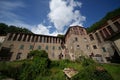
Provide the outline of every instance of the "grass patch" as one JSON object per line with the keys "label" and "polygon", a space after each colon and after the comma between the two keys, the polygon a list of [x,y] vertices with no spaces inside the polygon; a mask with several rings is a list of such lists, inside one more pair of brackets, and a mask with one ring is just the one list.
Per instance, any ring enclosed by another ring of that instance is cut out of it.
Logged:
{"label": "grass patch", "polygon": [[120,78],[120,64],[102,64],[103,66],[113,78],[115,80],[119,80]]}
{"label": "grass patch", "polygon": [[[32,73],[36,74],[35,76],[36,77],[31,80],[65,80],[66,77],[63,71],[64,68],[73,68],[80,72],[79,73],[75,75],[72,79],[73,80],[80,80],[78,79],[83,80],[119,80],[120,78],[120,65],[112,64],[98,64],[89,59],[84,59],[83,61],[79,62],[75,62],[67,60],[53,61],[50,62],[50,66],[45,68],[45,69],[49,70],[46,73],[46,75],[41,75],[41,72],[39,73],[40,72],[36,73],[38,74],[34,73],[37,68],[40,67],[36,64],[36,62],[39,63],[39,60],[35,61],[35,65],[31,60],[26,60],[10,62],[0,62],[0,80],[4,78],[8,78],[6,77],[13,78],[19,80],[21,80],[19,77],[20,77],[21,74],[23,78],[25,76],[28,74],[34,74]],[[106,70],[101,72],[101,71],[96,70],[96,67],[98,67],[101,66]],[[28,73],[27,73],[25,75],[24,73],[27,72],[27,71],[28,69]],[[20,71],[23,71],[24,69],[24,72],[23,73]],[[31,73],[30,73],[29,72],[31,71],[29,70],[32,70]],[[32,76],[28,75],[28,77],[30,77]],[[27,80],[26,79],[22,79],[23,80]],[[42,65],[39,65],[42,66],[43,64],[42,62]],[[42,71],[43,73],[43,68]],[[37,65],[38,67],[36,67]],[[29,67],[30,66],[32,67]],[[41,67],[40,68],[41,70]]]}

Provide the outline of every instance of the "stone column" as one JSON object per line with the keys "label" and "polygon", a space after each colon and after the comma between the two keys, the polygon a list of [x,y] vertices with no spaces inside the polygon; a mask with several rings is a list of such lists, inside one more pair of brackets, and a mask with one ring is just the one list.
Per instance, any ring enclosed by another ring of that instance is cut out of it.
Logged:
{"label": "stone column", "polygon": [[99,37],[101,42],[105,41],[104,40],[99,31],[97,31],[98,37]]}
{"label": "stone column", "polygon": [[99,38],[100,37],[101,42],[105,41],[104,40],[99,31],[98,33]]}
{"label": "stone column", "polygon": [[15,33],[13,33],[11,40],[12,42],[14,37],[15,37]]}
{"label": "stone column", "polygon": [[113,24],[112,20],[108,20],[107,22],[112,28],[114,32],[117,32],[118,31],[117,27]]}
{"label": "stone column", "polygon": [[99,29],[99,34],[101,38],[102,36],[101,40],[104,41],[105,37],[104,32],[103,34],[102,28],[100,31]]}
{"label": "stone column", "polygon": [[19,37],[20,35],[20,34],[18,34],[16,40],[17,42]]}
{"label": "stone column", "polygon": [[40,37],[42,38],[42,41],[40,42],[44,43],[44,36]]}
{"label": "stone column", "polygon": [[36,38],[35,42],[38,42],[39,38],[39,36],[36,36]]}
{"label": "stone column", "polygon": [[25,34],[23,34],[22,37],[21,41],[23,41]]}
{"label": "stone column", "polygon": [[40,42],[40,36],[38,36],[38,42]]}
{"label": "stone column", "polygon": [[33,36],[32,34],[29,41],[32,42],[32,38]]}
{"label": "stone column", "polygon": [[8,33],[5,39],[5,41],[7,41],[11,33]]}
{"label": "stone column", "polygon": [[101,31],[104,37],[105,39],[106,37],[106,36],[103,30],[103,28]]}
{"label": "stone column", "polygon": [[38,41],[42,43],[42,36],[41,35],[39,36],[40,38],[39,37],[40,41]]}
{"label": "stone column", "polygon": [[107,36],[105,32],[104,29],[102,30],[104,37],[105,35],[105,39]]}
{"label": "stone column", "polygon": [[105,28],[109,35],[112,35],[109,30],[105,27]]}
{"label": "stone column", "polygon": [[47,43],[47,38],[48,37],[44,36],[44,40],[46,41],[43,42]]}
{"label": "stone column", "polygon": [[53,37],[51,37],[51,43],[53,43]]}
{"label": "stone column", "polygon": [[34,35],[34,41],[32,42],[36,42],[37,37],[38,36]]}
{"label": "stone column", "polygon": [[28,41],[29,34],[28,36],[27,34],[25,41]]}
{"label": "stone column", "polygon": [[52,37],[48,37],[48,43],[50,43],[50,38]]}
{"label": "stone column", "polygon": [[59,43],[59,38],[57,38],[57,43]]}
{"label": "stone column", "polygon": [[43,42],[46,43],[46,37],[44,35]]}

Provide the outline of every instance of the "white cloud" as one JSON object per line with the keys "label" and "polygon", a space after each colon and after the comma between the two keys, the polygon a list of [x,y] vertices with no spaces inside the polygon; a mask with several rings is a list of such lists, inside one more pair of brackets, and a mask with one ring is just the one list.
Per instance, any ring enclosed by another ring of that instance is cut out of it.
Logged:
{"label": "white cloud", "polygon": [[56,29],[57,30],[54,30],[51,34],[50,30],[52,29],[52,26],[47,26],[43,25],[45,24],[45,20],[44,22],[39,24],[37,27],[33,27],[32,29],[32,33],[33,32],[37,34],[41,34],[50,35],[56,36],[58,34],[65,34],[66,30],[64,30],[65,25],[66,26],[73,25],[71,26],[76,25],[80,25],[82,26],[84,20],[85,22],[85,17],[81,15],[80,11],[79,10],[75,10],[75,7],[81,7],[82,5],[82,3],[72,0],[51,0],[50,2],[49,9],[50,7],[50,12],[48,13],[48,17],[50,21],[51,22],[52,22],[54,26]]}
{"label": "white cloud", "polygon": [[72,25],[70,24],[74,25],[72,24],[77,25],[82,25],[83,23],[84,20],[85,22],[85,17],[80,14],[80,11],[76,10],[75,11],[75,7],[81,7],[82,3],[72,0],[51,0],[50,3],[50,11],[48,15],[48,16],[50,20],[50,22],[52,22],[57,30],[59,32],[63,32],[64,27],[67,26]]}
{"label": "white cloud", "polygon": [[[25,18],[21,16],[14,11],[18,10],[22,8],[24,8],[27,6],[21,1],[15,1],[15,2],[7,0],[6,1],[2,0],[4,1],[0,1],[0,22],[7,23],[9,25],[14,25],[22,27],[25,27],[31,29],[33,33],[39,34],[52,35],[57,36],[55,35],[59,34],[63,33],[64,34],[66,30],[64,30],[65,26],[74,25],[82,25],[85,20],[85,16],[82,16],[80,12],[80,10],[76,10],[75,8],[77,7],[81,7],[83,3],[79,2],[72,0],[51,0],[49,4],[50,12],[47,14],[48,18],[48,20],[52,23],[50,23],[45,20],[47,19],[43,20],[43,23],[39,23],[36,27],[32,25],[30,25],[23,21],[24,19]],[[55,28],[57,30],[52,30]],[[47,23],[47,26],[45,26],[46,24]],[[54,26],[51,26],[52,25]]]}
{"label": "white cloud", "polygon": [[32,33],[33,32],[36,34],[43,34],[48,35],[49,33],[49,29],[45,26],[43,24],[39,24],[37,27],[33,27],[32,29]]}
{"label": "white cloud", "polygon": [[57,36],[57,34],[64,34],[56,31],[55,31],[51,33],[50,34],[49,28],[50,30],[51,26],[46,26],[42,24],[40,24],[38,25],[35,27],[34,27],[31,29],[33,33],[34,32],[36,34],[42,34],[46,35]]}
{"label": "white cloud", "polygon": [[72,26],[77,25],[82,26],[83,25],[83,21],[87,18],[85,16],[81,16],[80,12],[77,10],[74,12],[74,14],[73,18],[74,22],[69,25]]}

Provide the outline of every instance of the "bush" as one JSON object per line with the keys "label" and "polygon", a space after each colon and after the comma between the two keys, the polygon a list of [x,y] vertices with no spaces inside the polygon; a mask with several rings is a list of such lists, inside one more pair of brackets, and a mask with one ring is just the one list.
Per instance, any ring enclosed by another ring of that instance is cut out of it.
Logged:
{"label": "bush", "polygon": [[95,64],[94,60],[90,59],[91,58],[86,58],[83,56],[79,57],[76,61],[76,62],[81,63],[83,67],[88,66],[92,64]]}
{"label": "bush", "polygon": [[22,67],[22,65],[21,64],[17,65],[19,64],[14,65],[16,64],[13,65],[14,62],[9,63],[11,62],[1,62],[0,65],[3,65],[1,66],[0,67],[0,74],[4,76],[1,76],[5,78],[6,77],[7,78],[8,77],[17,79],[20,74]]}
{"label": "bush", "polygon": [[50,66],[53,67],[59,67],[61,69],[65,69],[63,68],[67,67],[68,63],[70,63],[70,61],[66,59],[66,60],[54,61],[51,62]]}
{"label": "bush", "polygon": [[33,58],[40,57],[48,58],[48,53],[44,50],[32,50],[34,51],[29,51],[31,52],[27,55],[30,57],[35,57]]}
{"label": "bush", "polygon": [[49,71],[48,69],[49,69],[50,60],[48,59],[48,55],[47,54],[44,50],[38,51],[39,50],[36,50],[32,51],[28,54],[34,58],[31,60],[31,63],[25,63],[24,66],[23,70],[20,76],[20,80],[33,80],[37,78],[35,77],[42,76],[40,77],[48,75]]}
{"label": "bush", "polygon": [[[96,68],[98,67],[103,68],[103,67],[97,65],[99,64],[95,64],[90,61],[90,62],[85,61],[85,64],[83,66],[85,67],[80,71],[78,71],[80,72],[71,79],[74,80],[113,80],[113,79],[109,73],[104,69],[102,70],[101,68],[100,70]],[[87,67],[86,65],[87,63]]]}

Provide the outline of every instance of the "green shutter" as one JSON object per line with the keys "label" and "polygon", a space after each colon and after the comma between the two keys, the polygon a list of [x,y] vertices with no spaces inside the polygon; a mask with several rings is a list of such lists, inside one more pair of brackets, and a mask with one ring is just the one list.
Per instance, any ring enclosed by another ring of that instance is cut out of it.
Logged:
{"label": "green shutter", "polygon": [[53,50],[55,50],[55,46],[53,46]]}
{"label": "green shutter", "polygon": [[24,45],[20,45],[20,49],[24,49]]}
{"label": "green shutter", "polygon": [[33,49],[33,45],[30,45],[29,49]]}
{"label": "green shutter", "polygon": [[48,46],[46,46],[46,50],[48,50]]}
{"label": "green shutter", "polygon": [[102,47],[103,52],[107,52],[106,51],[105,47]]}
{"label": "green shutter", "polygon": [[41,49],[41,46],[38,46],[38,49]]}
{"label": "green shutter", "polygon": [[59,50],[61,50],[61,47],[58,47]]}

